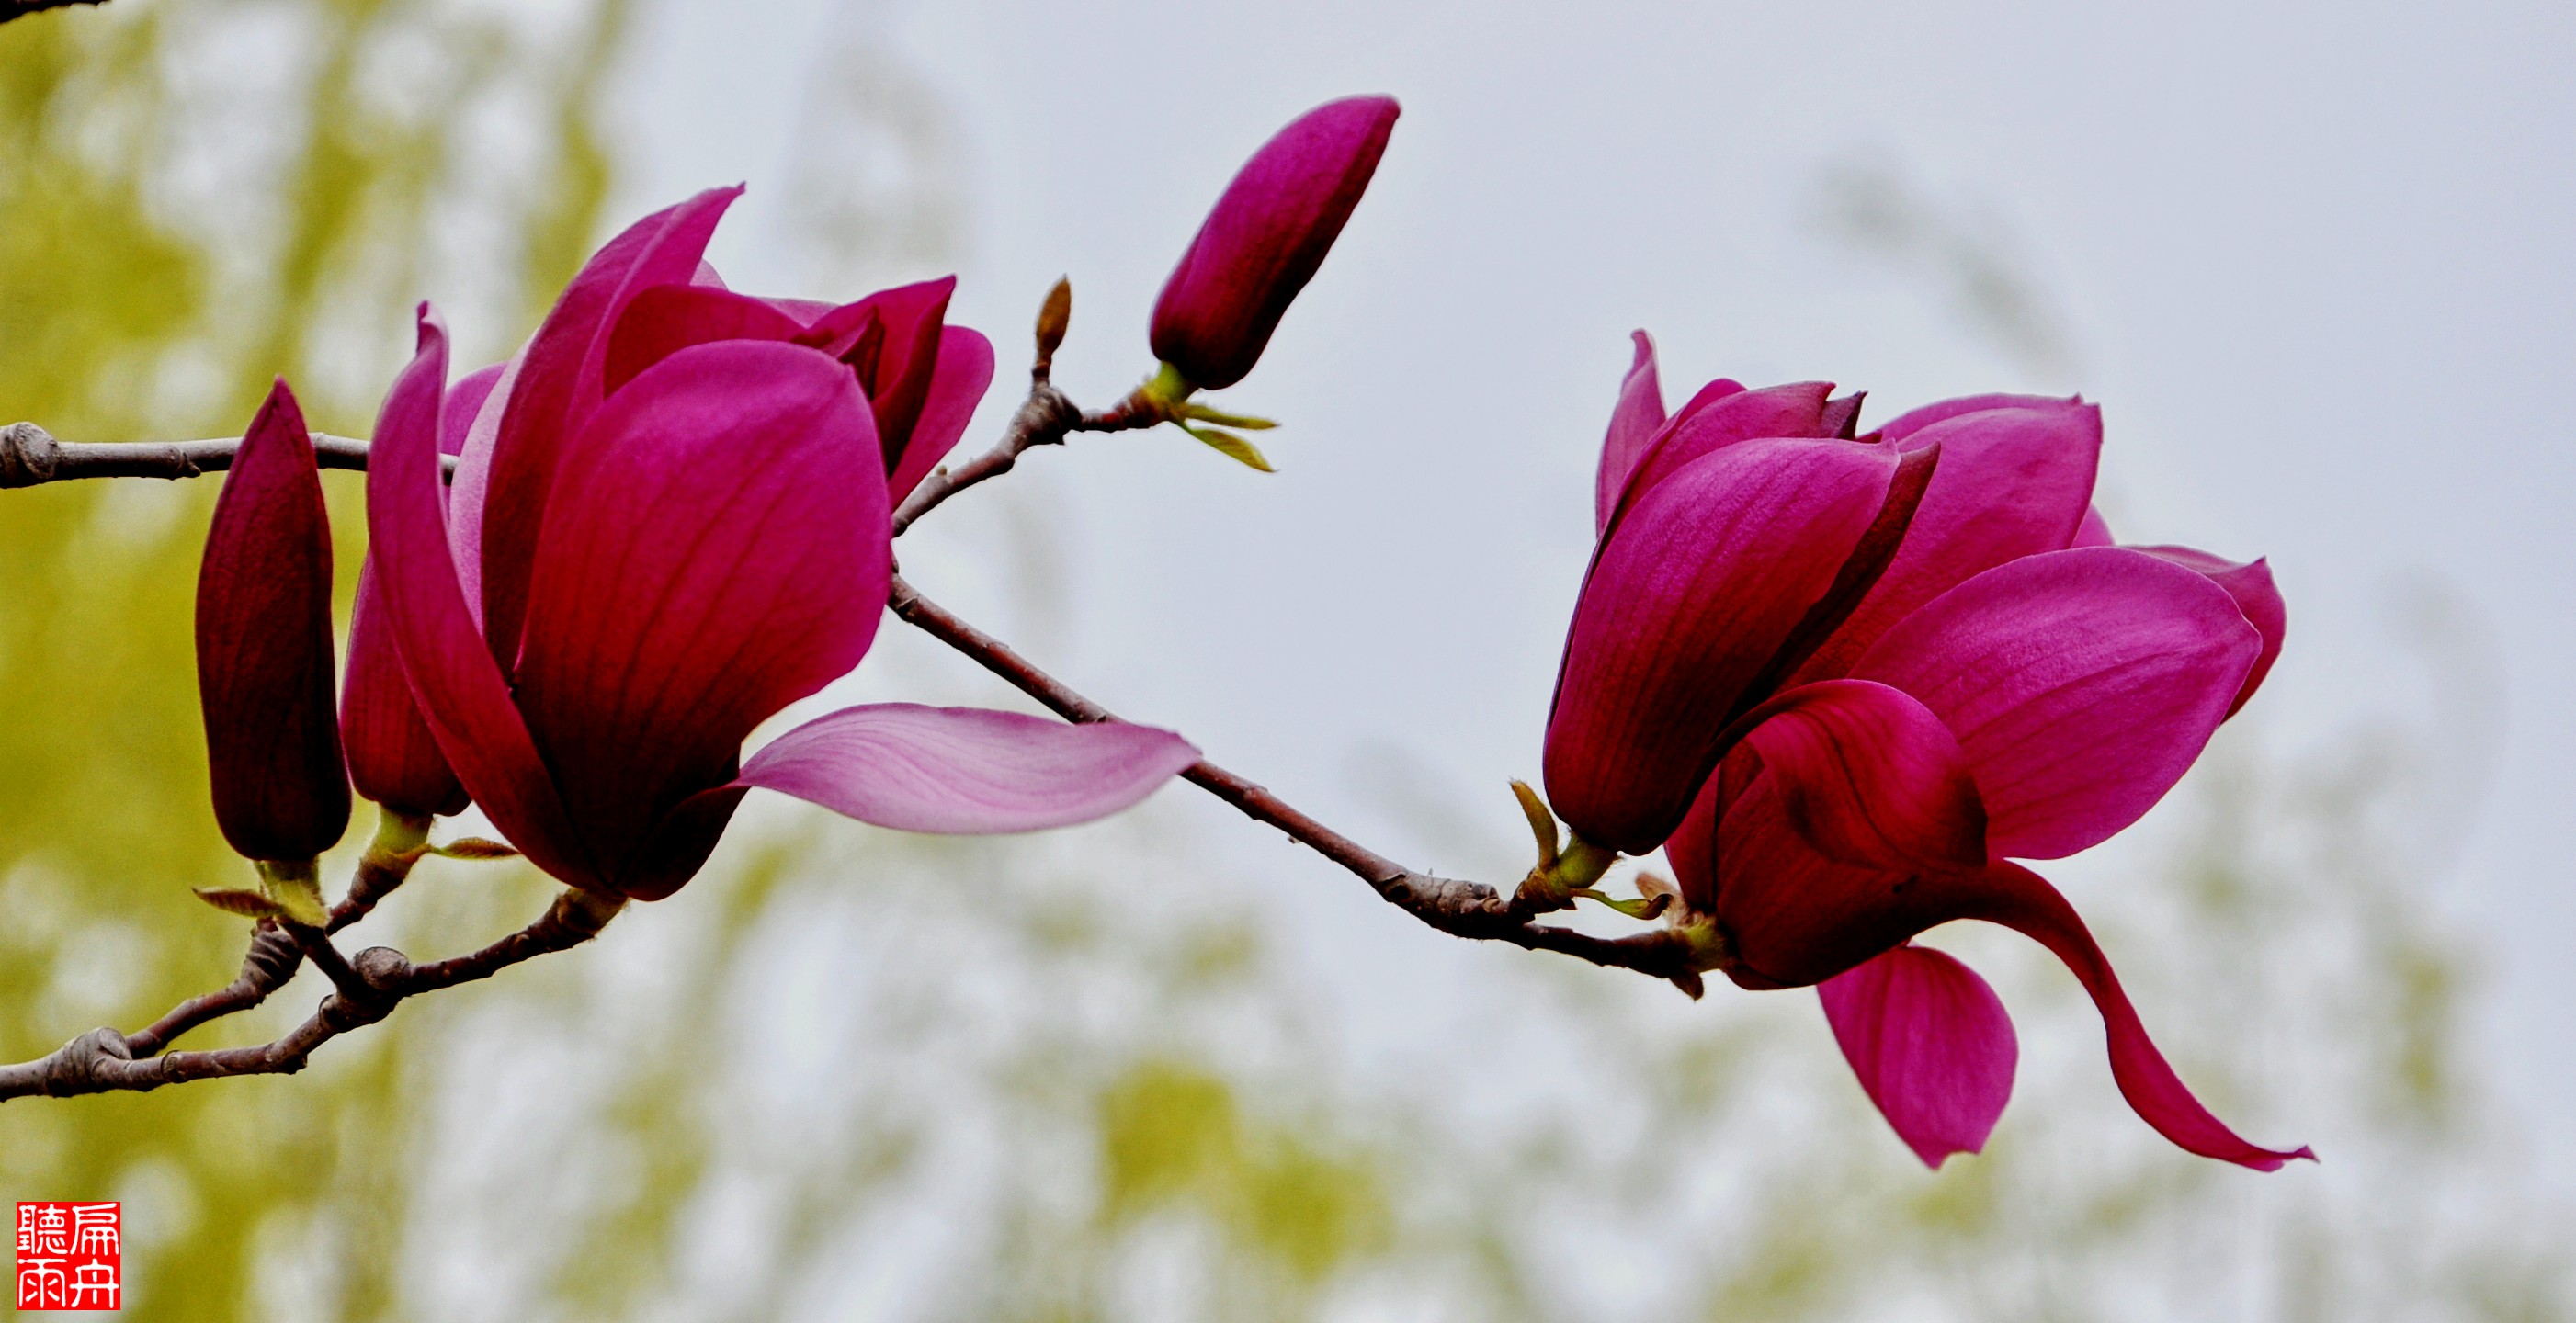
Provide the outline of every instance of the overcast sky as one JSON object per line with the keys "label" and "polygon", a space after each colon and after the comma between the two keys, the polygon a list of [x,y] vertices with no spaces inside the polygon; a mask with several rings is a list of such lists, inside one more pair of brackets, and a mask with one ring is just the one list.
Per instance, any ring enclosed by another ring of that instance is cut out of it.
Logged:
{"label": "overcast sky", "polygon": [[[2288,651],[2248,719],[2292,751],[2394,714],[2460,728],[2430,785],[2459,826],[2424,894],[2485,943],[2491,1051],[2561,1188],[2576,1192],[2576,1079],[2566,1007],[2575,1005],[2576,699],[2568,691],[2576,465],[2560,395],[2576,359],[2576,10],[2564,5],[2053,4],[1046,4],[991,0],[890,7],[792,3],[663,6],[648,23],[626,113],[636,134],[622,216],[721,181],[753,184],[714,252],[737,285],[780,291],[817,269],[787,217],[796,161],[816,156],[816,107],[854,107],[939,148],[943,166],[911,186],[955,203],[956,316],[994,335],[1003,378],[967,446],[984,444],[1015,397],[1028,316],[1055,275],[1071,273],[1078,311],[1056,380],[1100,404],[1144,373],[1144,314],[1159,283],[1232,168],[1280,122],[1332,95],[1389,91],[1406,107],[1372,193],[1253,377],[1222,400],[1289,424],[1263,441],[1283,472],[1256,476],[1171,433],[1090,440],[1024,464],[1009,493],[906,539],[906,569],[930,591],[1020,634],[1085,689],[1427,866],[1485,868],[1523,848],[1504,780],[1533,774],[1562,625],[1587,553],[1591,460],[1636,326],[1656,332],[1674,403],[1707,377],[1832,380],[1871,391],[1870,416],[1988,389],[2080,390],[2107,410],[2105,504],[2123,538],[2271,557],[2293,613]],[[1242,836],[1244,867],[1300,897],[1289,906],[1379,994],[1389,979],[1437,986],[1454,948],[1376,912],[1359,887],[1211,809],[1208,831]],[[1047,546],[1071,618],[979,572],[971,538]],[[1495,853],[1451,858],[1388,806],[1404,789],[1460,803]],[[2431,627],[2454,680],[2427,688],[2390,636],[2392,601],[2461,605]],[[929,255],[879,253],[883,274],[930,273]],[[1874,231],[1850,223],[1854,196],[1895,211]]]}

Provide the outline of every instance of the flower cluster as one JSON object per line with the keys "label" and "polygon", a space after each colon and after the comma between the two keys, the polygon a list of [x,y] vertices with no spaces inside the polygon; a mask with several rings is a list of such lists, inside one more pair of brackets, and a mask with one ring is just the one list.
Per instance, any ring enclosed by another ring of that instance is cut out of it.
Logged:
{"label": "flower cluster", "polygon": [[[702,869],[746,793],[767,788],[882,826],[947,834],[1021,831],[1086,821],[1131,806],[1198,758],[1181,736],[1146,727],[892,702],[831,711],[743,752],[757,727],[855,668],[873,643],[892,580],[892,513],[955,445],[994,375],[991,344],[945,318],[954,280],[909,284],[842,305],[736,294],[703,258],[736,189],[713,189],[636,223],[593,255],[515,357],[449,382],[447,331],[427,306],[376,424],[366,486],[371,547],[360,575],[345,684],[334,712],[330,540],[311,442],[283,382],[249,426],[217,509],[199,586],[198,654],[217,817],[228,842],[261,866],[262,892],[216,903],[318,926],[314,858],[345,830],[352,784],[419,843],[430,820],[477,804],[517,851],[567,885],[610,901],[667,897]],[[2267,1170],[2304,1155],[2245,1142],[2201,1106],[2152,1045],[2098,945],[2059,892],[2016,860],[2058,859],[2106,840],[2152,808],[2259,686],[2280,649],[2286,613],[2267,569],[2177,547],[2118,547],[2091,502],[2102,437],[2099,411],[2079,399],[1977,396],[1920,408],[1863,435],[1859,400],[1814,382],[1755,389],[1719,379],[1667,415],[1651,341],[1640,331],[1594,482],[1597,542],[1567,638],[1543,755],[1548,798],[1575,838],[1561,853],[1548,807],[1521,788],[1541,834],[1540,899],[1570,904],[1621,854],[1667,853],[1676,881],[1644,880],[1691,963],[1754,989],[1813,986],[1868,1096],[1927,1164],[1982,1147],[2009,1095],[2017,1051],[2010,1020],[1980,977],[1914,937],[1952,919],[1984,919],[2030,935],[2067,963],[2102,1012],[2116,1082],[2141,1117],[2185,1150]],[[1281,130],[1235,176],[1160,294],[1148,336],[1159,368],[1104,428],[1170,421],[1258,468],[1267,464],[1240,436],[1194,425],[1269,426],[1186,401],[1244,378],[1354,212],[1399,115],[1388,97],[1325,104]],[[1041,319],[1036,414],[1070,302],[1061,287]]]}
{"label": "flower cluster", "polygon": [[2008,1096],[2016,1055],[2010,1023],[1982,979],[1912,937],[1950,919],[1984,919],[2028,933],[2067,963],[2102,1011],[2116,1081],[2141,1117],[2186,1150],[2268,1170],[2297,1155],[2244,1142],[2199,1105],[2149,1041],[2101,950],[2058,891],[2013,860],[2061,858],[2107,839],[2153,807],[2262,681],[2281,645],[2285,611],[2267,569],[2181,548],[2115,546],[2091,499],[2102,435],[2098,409],[2080,400],[1984,395],[1929,405],[1858,436],[1859,399],[1812,382],[1754,390],[1720,379],[1666,417],[1651,343],[1643,332],[1601,455],[1594,497],[1599,542],[1570,627],[1544,754],[1550,800],[1580,841],[1610,852],[1666,851],[1678,883],[1670,913],[1709,966],[1752,989],[1821,985],[1825,1010],[1862,1083],[1895,1128],[1928,1163],[1981,1147]]}

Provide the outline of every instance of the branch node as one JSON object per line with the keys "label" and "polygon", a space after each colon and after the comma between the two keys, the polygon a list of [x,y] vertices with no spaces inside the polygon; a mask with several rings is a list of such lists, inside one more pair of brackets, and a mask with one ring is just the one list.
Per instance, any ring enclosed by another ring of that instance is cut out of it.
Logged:
{"label": "branch node", "polygon": [[32,486],[52,481],[61,452],[60,444],[42,428],[31,422],[19,422],[0,429],[0,489]]}

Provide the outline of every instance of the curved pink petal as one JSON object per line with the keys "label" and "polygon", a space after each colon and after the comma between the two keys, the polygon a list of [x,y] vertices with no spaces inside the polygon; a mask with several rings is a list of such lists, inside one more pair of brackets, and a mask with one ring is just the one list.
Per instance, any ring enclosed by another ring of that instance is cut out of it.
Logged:
{"label": "curved pink petal", "polygon": [[2084,518],[2069,546],[2074,548],[2116,545],[2116,540],[2098,507],[2088,506]]}
{"label": "curved pink petal", "polygon": [[2203,575],[2226,591],[2261,638],[2261,649],[2226,713],[2231,717],[2254,695],[2280,654],[2286,631],[2286,604],[2273,581],[2266,559],[2241,564],[2197,549],[2175,546],[2142,546],[2135,549],[2172,562]]}
{"label": "curved pink petal", "polygon": [[333,559],[327,513],[309,432],[291,390],[279,379],[252,421],[221,487],[202,560],[195,607],[196,659],[215,817],[229,845],[249,859],[285,861],[309,860],[334,844],[345,829],[351,805],[334,706],[334,653],[330,614]]}
{"label": "curved pink petal", "polygon": [[424,303],[420,316],[420,352],[394,381],[376,425],[367,480],[367,510],[380,597],[419,712],[458,778],[503,834],[541,868],[566,883],[596,886],[598,878],[570,832],[560,800],[505,682],[469,615],[449,553],[441,508],[438,454],[438,410],[447,354],[446,333]]}
{"label": "curved pink petal", "polygon": [[1950,956],[1932,949],[1907,943],[1817,986],[1822,1006],[1841,1049],[1867,1095],[1896,1132],[1927,1166],[1938,1169],[1951,1154],[1980,1152],[2009,1099],[2017,1062],[2017,1038],[2006,1010],[1985,980]]}
{"label": "curved pink petal", "polygon": [[1878,431],[1886,441],[1900,441],[1931,425],[1968,414],[1999,409],[2026,409],[2055,410],[2083,406],[2081,397],[2062,397],[1992,393],[1941,401],[1915,409],[1892,420]]}
{"label": "curved pink petal", "polygon": [[506,674],[515,673],[530,574],[549,493],[564,452],[606,396],[602,386],[609,335],[631,298],[654,285],[687,284],[694,278],[715,225],[741,188],[708,190],[634,224],[602,248],[573,279],[518,359],[491,453],[488,492],[479,514],[481,619],[492,655]]}
{"label": "curved pink petal", "polygon": [[1604,440],[1596,476],[1596,535],[1606,531],[1613,511],[1633,470],[1666,420],[1653,341],[1645,330],[1632,331],[1634,358],[1624,379]]}
{"label": "curved pink petal", "polygon": [[420,714],[407,681],[371,557],[361,567],[351,621],[348,657],[339,710],[350,781],[364,798],[410,816],[453,815],[468,805],[468,796]]}
{"label": "curved pink petal", "polygon": [[2039,942],[2062,960],[2084,986],[2103,1018],[2115,1081],[2135,1112],[2162,1135],[2186,1151],[2262,1171],[2276,1170],[2294,1158],[2316,1159],[2312,1149],[2274,1150],[2245,1141],[2207,1110],[2177,1076],[2150,1039],[2108,961],[2079,916],[2052,885],[2018,865],[2000,863],[1961,885],[1960,915],[2012,927]]}
{"label": "curved pink petal", "polygon": [[2098,409],[2053,400],[2047,407],[1990,409],[1965,413],[1921,427],[1896,444],[1904,452],[1938,445],[1942,458],[1890,564],[1852,614],[1800,669],[1798,678],[1810,680],[1842,675],[1887,629],[1942,593],[1983,571],[2025,556],[2065,549],[2082,521],[2095,481],[2101,437]]}
{"label": "curved pink petal", "polygon": [[1786,821],[1820,853],[1841,862],[1903,870],[1977,868],[1986,862],[1985,811],[1959,743],[1931,710],[1904,692],[1882,684],[1847,679],[1817,682],[1784,693],[1748,714],[1746,742],[1752,745],[1775,781]]}
{"label": "curved pink petal", "polygon": [[700,344],[733,339],[791,341],[804,331],[804,325],[766,301],[702,285],[659,285],[637,292],[610,330],[602,378],[603,390],[612,396],[639,373],[681,349]]}
{"label": "curved pink petal", "polygon": [[978,331],[959,326],[947,326],[942,329],[938,356],[929,389],[900,460],[889,480],[890,496],[899,504],[958,443],[994,376],[995,356],[989,340]]}
{"label": "curved pink petal", "polygon": [[1852,677],[1880,681],[1910,693],[1939,716],[1963,747],[1988,811],[1988,847],[1997,857],[2054,858],[2087,848],[2130,824],[2156,803],[2192,763],[2228,709],[2262,644],[2229,595],[2205,577],[2148,554],[2120,548],[2087,548],[2027,557],[1976,576],[1897,624],[1853,666]]}
{"label": "curved pink petal", "polygon": [[1859,418],[1867,394],[1865,391],[1828,399],[1820,414],[1820,426],[1824,435],[1844,439],[1857,439]]}
{"label": "curved pink petal", "polygon": [[441,406],[440,421],[440,451],[447,455],[462,455],[476,417],[488,401],[508,367],[508,363],[497,363],[475,371],[459,379],[447,389]]}
{"label": "curved pink petal", "polygon": [[1812,382],[1725,393],[1703,404],[1696,399],[1662,428],[1637,461],[1606,523],[1614,524],[1650,490],[1697,459],[1740,442],[1760,438],[1824,438],[1823,407],[1832,389],[1829,383]]}
{"label": "curved pink petal", "polygon": [[1199,759],[1199,750],[1172,732],[1115,722],[1075,725],[1019,713],[896,703],[847,708],[798,727],[765,746],[746,763],[735,785],[775,789],[874,825],[916,832],[975,834],[1022,832],[1090,821],[1129,808]]}
{"label": "curved pink petal", "polygon": [[[467,421],[457,464],[446,491],[447,535],[455,573],[476,630],[481,629],[483,601],[481,540],[485,499],[489,489],[491,463],[500,425],[527,351],[525,346],[503,365],[489,392]],[[448,415],[443,405],[441,429],[444,447]],[[455,404],[458,398],[451,388],[448,403]]]}
{"label": "curved pink petal", "polygon": [[827,349],[854,369],[871,405],[888,478],[900,471],[906,462],[913,435],[930,393],[943,343],[944,316],[956,282],[951,276],[877,292],[852,307],[874,319],[847,348]]}
{"label": "curved pink petal", "polygon": [[1576,605],[1546,738],[1545,776],[1552,804],[1590,842],[1630,853],[1650,852],[1670,835],[1719,755],[1719,741],[1742,690],[1829,586],[1882,505],[1897,461],[1890,448],[1843,442],[1764,440],[1728,446],[1677,472],[1635,501],[1598,556]]}
{"label": "curved pink petal", "polygon": [[740,339],[684,349],[646,370],[606,403],[562,459],[532,581],[517,698],[586,848],[618,889],[665,870],[640,854],[659,820],[690,796],[732,780],[741,743],[761,720],[850,670],[866,652],[880,619],[891,566],[885,489],[864,398],[847,368],[811,348]]}

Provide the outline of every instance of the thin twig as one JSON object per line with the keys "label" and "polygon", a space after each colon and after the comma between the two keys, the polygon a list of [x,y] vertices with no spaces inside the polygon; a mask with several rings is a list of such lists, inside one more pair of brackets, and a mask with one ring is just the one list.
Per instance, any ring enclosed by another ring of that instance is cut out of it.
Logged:
{"label": "thin twig", "polygon": [[[73,479],[123,477],[186,479],[229,469],[241,439],[223,438],[181,442],[63,443],[34,423],[22,422],[0,427],[0,489],[26,487]],[[319,468],[364,471],[370,449],[368,441],[316,432],[311,434]],[[444,472],[452,478],[458,461],[454,455],[443,457]]]}
{"label": "thin twig", "polygon": [[[1249,817],[1276,827],[1368,883],[1383,898],[1435,929],[1463,938],[1504,941],[1530,949],[1554,951],[1605,966],[1631,969],[1671,981],[1694,997],[1701,995],[1701,981],[1684,940],[1662,929],[1616,940],[1530,922],[1538,907],[1519,896],[1508,899],[1484,884],[1417,873],[1364,847],[1289,804],[1259,784],[1204,760],[1183,771],[1181,775]],[[893,581],[888,607],[900,618],[969,657],[1068,720],[1084,724],[1115,720],[1114,714],[1035,666],[1005,644],[924,597],[898,574]]]}
{"label": "thin twig", "polygon": [[318,931],[308,929],[305,951],[333,966],[337,991],[322,1002],[315,1014],[284,1036],[264,1045],[209,1051],[152,1053],[192,1025],[257,1003],[273,986],[237,993],[253,976],[252,962],[265,959],[272,970],[280,958],[269,939],[286,935],[264,924],[236,987],[186,1003],[140,1034],[128,1036],[104,1027],[85,1033],[43,1059],[0,1067],[0,1099],[39,1095],[65,1096],[112,1091],[144,1091],[188,1080],[301,1071],[314,1050],[337,1035],[381,1020],[407,997],[489,977],[515,964],[589,941],[625,902],[567,889],[535,923],[470,955],[416,966],[392,947],[373,947],[344,962]]}
{"label": "thin twig", "polygon": [[1106,410],[1086,413],[1051,383],[1051,359],[1062,325],[1055,326],[1053,339],[1042,315],[1036,358],[1031,368],[1031,391],[1008,423],[1001,439],[989,450],[952,470],[944,466],[932,472],[902,503],[893,517],[892,536],[901,536],[917,519],[962,490],[1012,470],[1021,454],[1036,446],[1060,444],[1073,432],[1107,432],[1148,428],[1166,420],[1164,414],[1153,406],[1142,387]]}

